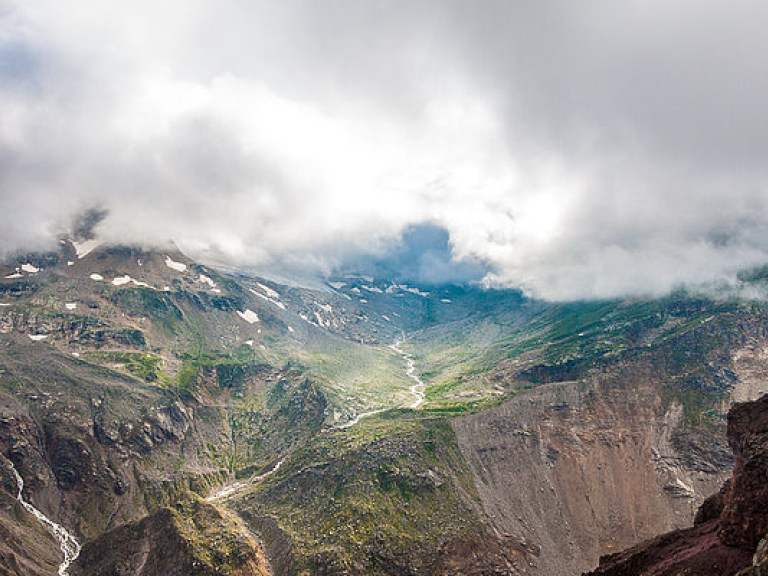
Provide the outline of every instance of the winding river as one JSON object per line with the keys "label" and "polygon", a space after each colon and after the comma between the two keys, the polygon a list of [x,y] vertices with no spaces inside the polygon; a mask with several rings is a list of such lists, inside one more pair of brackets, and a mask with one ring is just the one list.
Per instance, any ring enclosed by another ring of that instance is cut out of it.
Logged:
{"label": "winding river", "polygon": [[399,340],[390,346],[391,349],[401,355],[406,362],[406,375],[415,382],[410,388],[411,393],[415,399],[413,403],[407,407],[411,409],[415,409],[425,402],[425,395],[426,385],[417,374],[416,364],[414,359],[406,352],[399,348],[403,341]]}

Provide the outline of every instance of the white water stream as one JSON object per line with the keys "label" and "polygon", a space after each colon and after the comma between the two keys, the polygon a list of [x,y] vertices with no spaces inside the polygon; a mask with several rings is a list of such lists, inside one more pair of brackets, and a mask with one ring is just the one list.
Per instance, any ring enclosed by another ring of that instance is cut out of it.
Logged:
{"label": "white water stream", "polygon": [[17,500],[27,511],[36,517],[39,522],[51,530],[51,531],[59,542],[61,550],[64,556],[64,560],[60,565],[58,571],[59,576],[68,576],[68,569],[72,562],[78,557],[81,547],[72,534],[68,532],[65,528],[51,520],[43,513],[23,498],[23,493],[24,483],[23,479],[11,462],[12,470],[14,474],[18,489]]}
{"label": "white water stream", "polygon": [[246,486],[260,481],[270,476],[279,470],[286,458],[282,458],[271,469],[260,475],[252,477],[246,482],[238,481],[224,486],[206,498],[206,501],[210,502],[226,498],[233,493]]}
{"label": "white water stream", "polygon": [[[406,362],[406,368],[405,373],[415,383],[408,389],[414,398],[413,402],[406,407],[410,409],[416,409],[425,402],[425,394],[426,384],[422,381],[418,375],[415,360],[406,352],[400,348],[402,341],[401,339],[388,347],[401,356]],[[343,429],[351,427],[357,424],[364,418],[389,410],[391,408],[381,408],[375,410],[359,413],[351,420],[337,427]]]}
{"label": "white water stream", "polygon": [[407,352],[403,351],[400,347],[402,340],[400,340],[391,345],[390,348],[401,355],[407,364],[406,375],[416,383],[410,387],[410,393],[414,396],[415,400],[412,404],[408,406],[411,409],[415,409],[425,402],[425,396],[426,384],[420,378],[417,373],[415,360]]}

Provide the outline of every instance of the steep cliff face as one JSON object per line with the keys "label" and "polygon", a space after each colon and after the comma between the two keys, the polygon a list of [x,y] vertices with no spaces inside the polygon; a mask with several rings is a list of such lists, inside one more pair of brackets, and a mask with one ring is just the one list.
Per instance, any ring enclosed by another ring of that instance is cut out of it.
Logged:
{"label": "steep cliff face", "polygon": [[700,510],[695,527],[671,532],[623,552],[601,558],[598,569],[588,574],[595,576],[673,576],[681,574],[700,576],[715,574],[722,576],[764,574],[768,568],[766,553],[766,537],[768,526],[768,394],[756,401],[735,405],[729,414],[728,439],[736,457],[733,476],[721,492],[712,497]]}
{"label": "steep cliff face", "polygon": [[[679,405],[664,407],[655,385],[643,384],[640,375],[636,381],[615,385],[560,383],[532,391],[501,406],[454,420],[453,425],[463,454],[472,469],[488,521],[501,532],[518,535],[540,550],[525,570],[532,574],[569,574],[594,565],[600,554],[619,549],[660,532],[688,524],[695,507],[724,480],[719,462],[697,469],[685,464],[670,440],[683,414]],[[720,458],[718,454],[704,454],[703,461]]]}

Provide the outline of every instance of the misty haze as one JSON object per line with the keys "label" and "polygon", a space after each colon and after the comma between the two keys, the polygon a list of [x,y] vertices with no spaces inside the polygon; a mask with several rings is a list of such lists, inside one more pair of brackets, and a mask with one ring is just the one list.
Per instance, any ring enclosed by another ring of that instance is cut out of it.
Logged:
{"label": "misty haze", "polygon": [[758,576],[768,571],[768,76],[768,4],[748,1],[612,2],[423,0],[69,2],[0,0],[0,575],[139,576],[209,575],[542,576]]}

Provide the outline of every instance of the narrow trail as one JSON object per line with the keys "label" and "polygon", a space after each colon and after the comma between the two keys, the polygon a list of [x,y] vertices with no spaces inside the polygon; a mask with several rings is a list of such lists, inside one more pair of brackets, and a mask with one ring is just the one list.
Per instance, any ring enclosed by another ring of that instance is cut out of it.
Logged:
{"label": "narrow trail", "polygon": [[60,565],[58,571],[59,576],[68,576],[68,569],[71,564],[79,555],[81,547],[72,534],[68,532],[65,528],[51,520],[43,513],[23,498],[23,494],[24,483],[23,479],[12,462],[11,466],[18,488],[17,500],[27,511],[36,517],[38,521],[49,529],[54,535],[59,542],[61,550],[64,556],[64,560]]}
{"label": "narrow trail", "polygon": [[282,458],[269,470],[260,475],[251,477],[246,482],[238,481],[224,486],[206,498],[205,499],[206,501],[211,502],[217,501],[225,498],[245,487],[258,482],[272,475],[279,470],[286,458]]}

